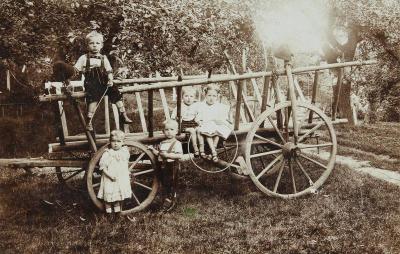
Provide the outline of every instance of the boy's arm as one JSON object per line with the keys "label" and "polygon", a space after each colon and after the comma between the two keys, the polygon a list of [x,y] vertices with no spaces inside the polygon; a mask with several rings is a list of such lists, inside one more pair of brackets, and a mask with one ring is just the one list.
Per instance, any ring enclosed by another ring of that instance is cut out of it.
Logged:
{"label": "boy's arm", "polygon": [[183,152],[182,145],[179,141],[177,141],[173,150],[174,150],[174,152],[168,153],[162,153],[161,156],[168,159],[179,160],[181,160],[183,156]]}
{"label": "boy's arm", "polygon": [[113,87],[113,73],[111,72],[109,73],[108,74],[108,81],[107,85],[111,87],[112,85]]}
{"label": "boy's arm", "polygon": [[152,146],[148,146],[148,149],[152,151],[154,155],[155,154],[157,156],[158,156],[160,152]]}
{"label": "boy's arm", "polygon": [[113,86],[113,72],[112,67],[107,57],[107,56],[104,55],[104,67],[108,75],[108,86]]}

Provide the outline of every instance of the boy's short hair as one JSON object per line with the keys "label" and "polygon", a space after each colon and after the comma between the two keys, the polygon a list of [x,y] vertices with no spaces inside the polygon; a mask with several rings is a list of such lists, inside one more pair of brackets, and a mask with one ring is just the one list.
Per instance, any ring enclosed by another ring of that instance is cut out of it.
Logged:
{"label": "boy's short hair", "polygon": [[91,40],[92,38],[96,38],[96,37],[101,39],[102,43],[104,40],[104,38],[102,34],[96,31],[93,31],[89,33],[86,36],[86,40],[87,42]]}
{"label": "boy's short hair", "polygon": [[194,87],[190,86],[185,86],[187,87],[183,87],[182,90],[182,96],[186,94],[194,94],[195,97],[197,92],[196,89]]}
{"label": "boy's short hair", "polygon": [[176,120],[170,119],[168,119],[164,121],[163,124],[164,129],[166,126],[171,126],[175,129],[178,129],[178,122]]}
{"label": "boy's short hair", "polygon": [[209,92],[207,91],[213,90],[217,92],[219,94],[221,91],[221,89],[219,85],[212,83],[208,84],[207,85],[204,89],[204,93],[206,94]]}
{"label": "boy's short hair", "polygon": [[113,137],[117,138],[119,140],[124,140],[125,136],[125,133],[123,131],[119,130],[114,130],[112,131],[111,131],[110,135],[110,139],[111,141]]}

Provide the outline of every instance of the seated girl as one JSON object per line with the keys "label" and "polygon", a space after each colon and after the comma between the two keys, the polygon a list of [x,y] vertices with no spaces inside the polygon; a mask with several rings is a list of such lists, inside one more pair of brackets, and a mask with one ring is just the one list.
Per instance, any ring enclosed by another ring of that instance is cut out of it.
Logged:
{"label": "seated girl", "polygon": [[[215,84],[208,84],[206,88],[204,89],[205,93],[205,97],[204,101],[197,103],[196,108],[197,112],[196,121],[200,127],[197,127],[197,138],[198,136],[200,155],[204,158],[211,158],[215,163],[218,159],[216,148],[220,138],[227,139],[231,133],[233,129],[232,125],[230,122],[230,107],[226,105],[219,102],[220,98],[220,87]],[[204,143],[204,138],[211,149],[211,157],[205,154]]]}

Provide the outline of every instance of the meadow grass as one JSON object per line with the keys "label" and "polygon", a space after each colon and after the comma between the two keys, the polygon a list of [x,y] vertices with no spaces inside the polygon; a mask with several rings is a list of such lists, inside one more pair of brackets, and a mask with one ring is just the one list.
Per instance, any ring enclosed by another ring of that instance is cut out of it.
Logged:
{"label": "meadow grass", "polygon": [[162,213],[156,201],[147,211],[135,214],[132,221],[122,218],[110,218],[95,210],[85,193],[70,191],[61,187],[50,173],[37,176],[26,175],[22,170],[2,169],[0,173],[0,200],[1,204],[0,217],[0,249],[2,253],[400,253],[400,204],[398,187],[361,175],[347,168],[337,167],[318,193],[296,199],[286,200],[268,197],[255,188],[250,180],[241,181],[230,178],[227,173],[207,174],[193,169],[190,164],[185,164],[179,179],[179,204],[171,213]]}

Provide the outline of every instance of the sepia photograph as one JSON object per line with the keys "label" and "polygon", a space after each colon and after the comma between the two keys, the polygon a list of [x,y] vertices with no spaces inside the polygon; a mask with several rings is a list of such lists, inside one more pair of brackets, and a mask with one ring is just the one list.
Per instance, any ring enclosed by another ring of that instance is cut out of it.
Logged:
{"label": "sepia photograph", "polygon": [[348,253],[399,254],[400,248],[400,0],[0,0],[0,253],[188,253],[245,254],[249,253],[334,254]]}

